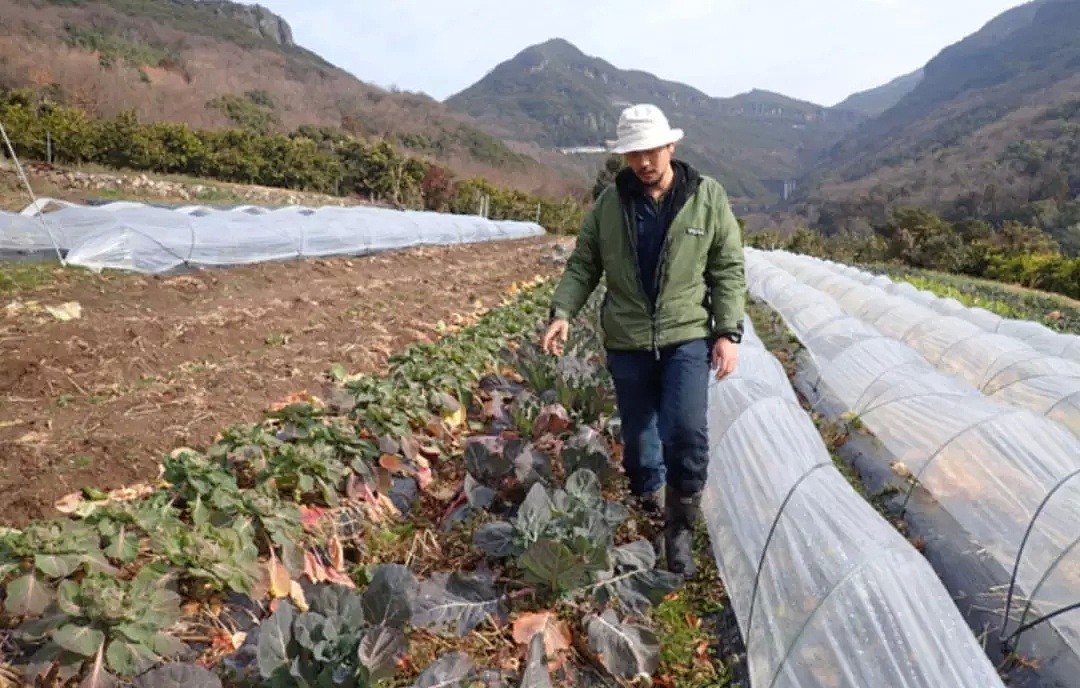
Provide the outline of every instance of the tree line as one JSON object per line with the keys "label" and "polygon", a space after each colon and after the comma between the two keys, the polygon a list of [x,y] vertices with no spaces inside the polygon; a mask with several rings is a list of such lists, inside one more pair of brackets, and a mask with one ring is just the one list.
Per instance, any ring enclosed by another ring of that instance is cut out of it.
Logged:
{"label": "tree line", "polygon": [[902,207],[892,210],[886,221],[867,232],[844,231],[827,236],[816,231],[801,229],[786,237],[770,232],[748,234],[746,244],[761,248],[778,248],[855,265],[888,263],[989,279],[1080,298],[1080,259],[1064,254],[1058,241],[1046,231],[1034,226],[1011,220],[995,226],[983,220],[948,221],[928,209]]}
{"label": "tree line", "polygon": [[180,122],[141,122],[132,110],[107,118],[95,118],[78,108],[53,103],[29,89],[0,92],[0,117],[19,157],[78,165],[90,163],[112,168],[172,174],[344,196],[357,195],[403,208],[462,214],[477,213],[486,197],[486,216],[492,219],[537,220],[552,233],[576,233],[586,208],[582,200],[572,196],[549,198],[497,186],[480,177],[460,178],[443,166],[404,153],[385,139],[360,139],[340,129],[329,127],[302,127],[285,135],[262,132],[250,128],[196,129]]}

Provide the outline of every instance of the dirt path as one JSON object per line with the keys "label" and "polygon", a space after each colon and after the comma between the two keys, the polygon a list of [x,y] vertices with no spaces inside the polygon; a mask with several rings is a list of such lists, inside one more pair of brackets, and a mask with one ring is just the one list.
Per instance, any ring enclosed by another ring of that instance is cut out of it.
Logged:
{"label": "dirt path", "polygon": [[549,260],[553,238],[471,246],[422,249],[370,257],[261,265],[168,278],[127,277],[59,285],[26,296],[50,305],[77,300],[82,308],[81,318],[62,323],[47,315],[0,310],[0,523],[14,526],[53,513],[54,500],[85,485],[108,489],[157,476],[159,456],[177,446],[206,446],[219,431],[236,422],[255,421],[269,405],[299,390],[318,390],[321,376],[336,362],[351,372],[380,370],[388,355],[419,339],[434,338],[434,323],[474,310],[474,305],[494,306],[512,283],[556,272]]}

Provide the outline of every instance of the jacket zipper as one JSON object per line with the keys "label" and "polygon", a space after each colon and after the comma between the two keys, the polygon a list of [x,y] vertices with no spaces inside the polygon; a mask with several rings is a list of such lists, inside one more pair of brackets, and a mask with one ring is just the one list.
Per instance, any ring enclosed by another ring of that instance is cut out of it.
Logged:
{"label": "jacket zipper", "polygon": [[[676,221],[697,191],[698,185],[693,185],[687,180],[686,196],[683,205],[676,209],[667,230],[657,263],[655,276],[657,288],[657,302],[659,302],[664,286],[663,281],[669,272],[666,270],[670,243],[675,232]],[[655,319],[656,305],[654,304],[652,315],[653,345],[656,360],[660,360],[656,337],[656,323]]]}
{"label": "jacket zipper", "polygon": [[[673,216],[671,224],[667,229],[658,259],[654,277],[657,290],[657,295],[656,299],[658,303],[664,286],[661,281],[666,275],[665,264],[672,236],[674,233],[674,218]],[[656,360],[660,360],[659,350],[657,344],[656,323],[655,316],[657,308],[655,303],[652,312],[652,339],[654,352]]]}
{"label": "jacket zipper", "polygon": [[651,342],[656,360],[660,360],[657,344],[655,313],[656,307],[655,303],[650,301],[646,292],[640,272],[637,268],[638,262],[636,233],[637,229],[636,222],[632,222],[633,218],[625,202],[620,197],[620,203],[623,209],[624,221],[630,241],[634,268],[633,268],[643,300],[647,303],[650,313]]}
{"label": "jacket zipper", "polygon": [[[623,210],[624,220],[630,240],[633,260],[635,267],[634,272],[636,276],[641,294],[650,307],[650,318],[651,342],[655,360],[660,361],[660,356],[657,338],[656,316],[657,306],[662,290],[661,278],[667,274],[665,270],[668,251],[677,217],[684,210],[680,207],[667,230],[658,260],[654,276],[656,280],[657,294],[656,302],[650,302],[644,288],[642,277],[636,267],[638,263],[636,233],[636,223],[632,222],[632,217],[626,203],[620,196],[620,204]],[[687,201],[697,189],[688,189]]]}

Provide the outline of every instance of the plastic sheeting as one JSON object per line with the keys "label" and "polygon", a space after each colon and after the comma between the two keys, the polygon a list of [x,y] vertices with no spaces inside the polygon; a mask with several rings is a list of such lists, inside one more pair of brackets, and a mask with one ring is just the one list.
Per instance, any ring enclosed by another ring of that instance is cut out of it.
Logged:
{"label": "plastic sheeting", "polygon": [[[1027,323],[1057,338],[1033,334],[1030,340],[1069,353],[1075,339],[1078,362],[1040,351],[1029,341],[992,331],[1007,322],[984,310],[944,308],[945,300],[926,302],[924,297],[908,298],[918,290],[908,290],[890,281],[886,287],[879,286],[889,278],[873,278],[868,282],[850,277],[834,263],[827,263],[810,257],[783,252],[769,252],[764,258],[786,270],[801,281],[830,295],[845,312],[862,320],[885,335],[906,343],[930,362],[944,371],[957,375],[990,397],[1046,416],[1061,423],[1080,437],[1080,336],[1059,335],[1036,323]],[[1015,332],[1025,330],[1015,320],[1008,329]],[[955,315],[942,314],[942,309]]]}
{"label": "plastic sheeting", "polygon": [[987,688],[1003,684],[928,562],[853,490],[834,465],[811,418],[800,408],[782,367],[748,327],[736,372],[729,379],[711,384],[709,406],[711,466],[702,504],[720,574],[726,585],[747,647],[751,684],[756,687],[900,688]]}
{"label": "plastic sheeting", "polygon": [[900,296],[923,305],[940,314],[958,317],[974,324],[987,331],[1019,339],[1042,353],[1080,362],[1080,335],[1057,332],[1040,323],[1024,320],[1004,318],[983,308],[965,306],[954,298],[940,297],[929,291],[919,289],[907,282],[895,282],[885,275],[879,275],[839,263],[804,256],[808,260],[830,268],[842,275],[864,284],[873,284],[889,294]]}
{"label": "plastic sheeting", "polygon": [[43,254],[54,250],[52,234],[69,263],[96,270],[113,269],[159,274],[184,266],[224,266],[309,257],[363,254],[425,245],[446,245],[543,236],[545,230],[534,222],[496,221],[476,216],[445,214],[422,211],[402,211],[373,207],[287,207],[271,210],[248,205],[225,210],[192,205],[174,209],[129,202],[119,202],[91,207],[59,202],[61,209],[35,216],[36,206],[21,214],[0,213],[0,253]]}
{"label": "plastic sheeting", "polygon": [[768,303],[779,312],[813,357],[821,385],[842,401],[895,460],[894,471],[908,476],[965,530],[979,555],[997,562],[1004,573],[996,601],[1010,610],[1004,636],[1034,620],[1043,619],[1075,656],[1080,654],[1080,531],[1080,439],[1044,416],[990,399],[958,377],[943,375],[909,346],[846,314],[834,299],[770,263],[766,254],[748,249],[748,281],[752,295]]}

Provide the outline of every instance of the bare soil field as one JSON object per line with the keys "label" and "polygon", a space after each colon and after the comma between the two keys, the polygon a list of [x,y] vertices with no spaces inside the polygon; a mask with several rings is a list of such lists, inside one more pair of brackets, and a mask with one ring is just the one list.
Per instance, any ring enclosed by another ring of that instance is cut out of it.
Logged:
{"label": "bare soil field", "polygon": [[[0,297],[0,524],[15,525],[53,514],[54,500],[87,486],[110,489],[157,477],[160,456],[179,446],[204,446],[231,424],[258,420],[268,406],[302,390],[317,393],[330,366],[339,362],[348,372],[379,372],[389,355],[416,341],[437,338],[436,324],[497,304],[511,284],[557,272],[549,258],[557,239],[539,239],[446,248],[428,248],[357,258],[267,264],[159,278],[127,275],[78,275]],[[62,322],[42,308],[74,301],[82,308],[78,318]]]}

